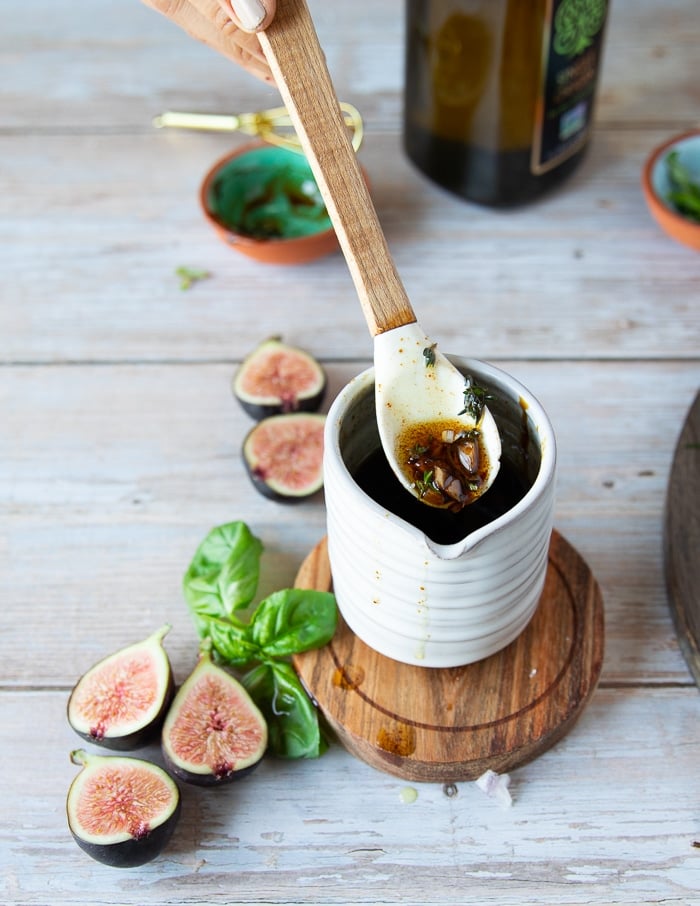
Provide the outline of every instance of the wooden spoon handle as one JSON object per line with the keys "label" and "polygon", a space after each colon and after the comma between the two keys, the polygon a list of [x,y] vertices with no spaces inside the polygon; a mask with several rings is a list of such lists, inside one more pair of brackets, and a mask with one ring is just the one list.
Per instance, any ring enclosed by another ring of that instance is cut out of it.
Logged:
{"label": "wooden spoon handle", "polygon": [[372,336],[403,325],[415,322],[416,318],[397,272],[368,190],[359,167],[309,11],[305,0],[278,0],[275,19],[265,32],[259,34],[260,41],[317,182],[351,273]]}

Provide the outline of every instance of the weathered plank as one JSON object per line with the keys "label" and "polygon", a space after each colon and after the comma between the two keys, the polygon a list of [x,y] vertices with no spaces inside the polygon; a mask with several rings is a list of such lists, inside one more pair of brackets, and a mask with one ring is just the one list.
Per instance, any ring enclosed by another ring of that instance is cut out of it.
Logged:
{"label": "weathered plank", "polygon": [[[282,332],[327,360],[368,357],[372,346],[346,266],[340,254],[297,268],[263,265],[240,256],[217,239],[199,211],[196,188],[206,169],[230,144],[220,136],[150,134],[145,136],[53,137],[48,160],[45,138],[0,136],[0,196],[0,258],[4,279],[0,318],[0,361],[238,360],[263,337]],[[395,137],[369,136],[362,156],[374,189],[375,203],[400,273],[423,324],[450,351],[475,353],[484,358],[660,358],[697,358],[700,341],[697,287],[700,283],[700,257],[661,234],[644,207],[638,176],[646,152],[661,134],[598,134],[581,170],[562,192],[536,206],[507,214],[471,207],[424,181],[398,154]],[[213,276],[183,293],[174,272],[181,264],[208,270]]]}
{"label": "weathered plank", "polygon": [[[326,531],[322,496],[292,510],[263,498],[249,485],[240,456],[241,440],[252,423],[230,395],[231,365],[9,367],[3,370],[3,431],[0,441],[0,535],[5,563],[5,597],[10,594],[12,606],[0,608],[0,652],[7,684],[66,685],[99,656],[169,620],[174,622],[178,669],[186,669],[192,634],[182,599],[180,580],[199,541],[212,525],[243,518],[260,535],[269,550],[264,571],[268,590],[291,584],[301,561]],[[598,363],[594,371],[585,363],[517,362],[502,363],[540,398],[553,422],[558,440],[559,469],[555,525],[585,558],[602,587],[606,607],[607,649],[604,678],[611,681],[690,681],[674,636],[666,601],[660,535],[666,483],[676,436],[699,382],[699,369],[691,363]],[[367,363],[330,367],[329,402],[344,382]],[[44,653],[37,663],[24,658],[25,615],[32,613],[34,644]],[[654,438],[649,442],[651,412]],[[56,634],[56,620],[65,628]]]}
{"label": "weathered plank", "polygon": [[[3,814],[13,819],[0,822],[0,867],[6,903],[61,906],[65,904],[284,903],[444,903],[520,905],[525,902],[556,906],[596,902],[610,904],[695,903],[700,885],[700,865],[695,848],[700,778],[695,763],[700,738],[697,689],[680,690],[599,690],[576,728],[550,752],[511,775],[512,808],[502,808],[470,782],[446,787],[439,784],[411,784],[374,770],[334,745],[319,761],[293,762],[267,761],[247,778],[221,791],[183,788],[183,816],[170,846],[157,861],[137,869],[110,869],[93,862],[71,841],[64,814],[65,794],[77,769],[70,764],[67,753],[81,743],[64,722],[64,693],[3,693],[3,721],[14,742],[4,766]],[[411,805],[401,800],[407,785],[419,794]],[[158,759],[157,748],[139,752]]]}
{"label": "weathered plank", "polygon": [[[678,646],[664,585],[661,530],[669,469],[682,420],[700,385],[700,256],[667,240],[646,213],[638,182],[642,163],[655,143],[697,122],[697,53],[700,25],[694,0],[613,0],[593,142],[584,163],[562,191],[534,206],[505,214],[469,206],[429,184],[405,161],[400,143],[403,7],[374,0],[310,4],[340,94],[360,107],[368,130],[361,154],[392,251],[420,318],[446,350],[498,361],[537,393],[554,422],[560,452],[556,527],[589,563],[605,600],[606,648],[601,685],[575,728],[547,753],[513,773],[514,808],[504,811],[471,784],[418,786],[416,803],[401,801],[405,782],[367,767],[336,745],[319,762],[267,762],[246,782],[209,796],[186,788],[182,824],[165,857],[142,869],[118,873],[94,864],[70,841],[64,815],[65,792],[76,771],[67,756],[79,743],[63,716],[69,687],[98,658],[170,621],[167,643],[178,681],[194,664],[197,640],[181,594],[181,576],[204,533],[219,522],[243,518],[266,543],[260,594],[291,584],[303,558],[325,532],[323,496],[292,510],[263,499],[248,486],[239,444],[251,423],[230,397],[233,365],[264,336],[278,333],[320,355],[331,375],[330,395],[371,360],[370,340],[344,263],[339,255],[302,268],[265,268],[233,254],[213,237],[197,209],[196,188],[207,166],[241,138],[152,130],[151,117],[166,108],[236,112],[277,104],[279,95],[190,39],[138,2],[108,5],[104,0],[11,2],[2,10],[0,164],[0,665],[4,782],[0,824],[0,886],[7,904],[343,903],[618,904],[698,903],[699,698]],[[173,270],[183,264],[209,269],[213,277],[182,293]]]}
{"label": "weathered plank", "polygon": [[[10,0],[11,15],[7,15],[2,48],[3,80],[3,129],[47,132],[142,131],[153,115],[168,107],[234,113],[275,103],[278,94],[183,35],[177,28],[137,2],[111,7],[103,0],[74,0],[70,3],[37,2],[31,6]],[[695,10],[684,0],[668,0],[661,6],[654,0],[629,0],[611,5],[597,115],[607,125],[623,129],[634,123],[659,123],[672,130],[692,124],[697,112],[696,66],[700,27]],[[362,110],[370,125],[396,131],[400,125],[403,72],[404,9],[401,3],[357,0],[351,4],[330,4],[313,0],[309,3],[338,91]],[[45,30],[35,27],[38,21],[46,23]]]}

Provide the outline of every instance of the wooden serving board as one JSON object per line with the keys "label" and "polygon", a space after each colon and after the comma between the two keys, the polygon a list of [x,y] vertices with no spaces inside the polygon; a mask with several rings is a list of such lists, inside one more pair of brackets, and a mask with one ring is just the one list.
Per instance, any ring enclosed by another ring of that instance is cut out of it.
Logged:
{"label": "wooden serving board", "polygon": [[[550,545],[548,569],[543,593],[534,617],[519,638],[501,652],[466,667],[437,669],[404,665],[375,652],[353,634],[341,618],[337,632],[328,646],[294,657],[298,674],[340,742],[353,754],[374,767],[407,780],[442,782],[474,780],[488,769],[501,773],[519,767],[547,750],[573,726],[596,687],[602,666],[604,643],[603,603],[599,587],[585,562],[560,534],[554,531]],[[307,556],[297,575],[296,587],[330,590],[332,583],[325,538]]]}
{"label": "wooden serving board", "polygon": [[676,446],[667,495],[664,532],[664,554],[667,590],[680,647],[696,683],[700,686],[700,391],[689,411]]}

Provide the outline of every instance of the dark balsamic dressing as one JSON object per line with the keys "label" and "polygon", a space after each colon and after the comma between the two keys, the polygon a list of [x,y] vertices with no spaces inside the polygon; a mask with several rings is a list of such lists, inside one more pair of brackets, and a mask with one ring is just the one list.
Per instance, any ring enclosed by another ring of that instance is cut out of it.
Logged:
{"label": "dark balsamic dressing", "polygon": [[491,488],[475,501],[457,512],[431,507],[420,501],[401,485],[389,465],[383,450],[380,446],[372,451],[353,473],[353,477],[362,490],[380,505],[422,531],[433,541],[440,544],[449,544],[463,540],[467,535],[499,518],[514,506],[525,496],[531,485],[523,469],[517,467],[505,453],[501,460],[500,470]]}

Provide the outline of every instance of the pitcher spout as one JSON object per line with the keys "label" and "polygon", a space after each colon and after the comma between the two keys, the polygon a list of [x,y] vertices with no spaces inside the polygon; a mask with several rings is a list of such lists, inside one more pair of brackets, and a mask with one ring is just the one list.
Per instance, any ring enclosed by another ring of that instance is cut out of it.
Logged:
{"label": "pitcher spout", "polygon": [[428,536],[424,534],[424,542],[429,551],[437,558],[441,560],[455,560],[465,556],[470,553],[482,543],[487,536],[491,534],[493,530],[490,526],[486,526],[469,533],[465,538],[459,541],[445,544],[436,542]]}

